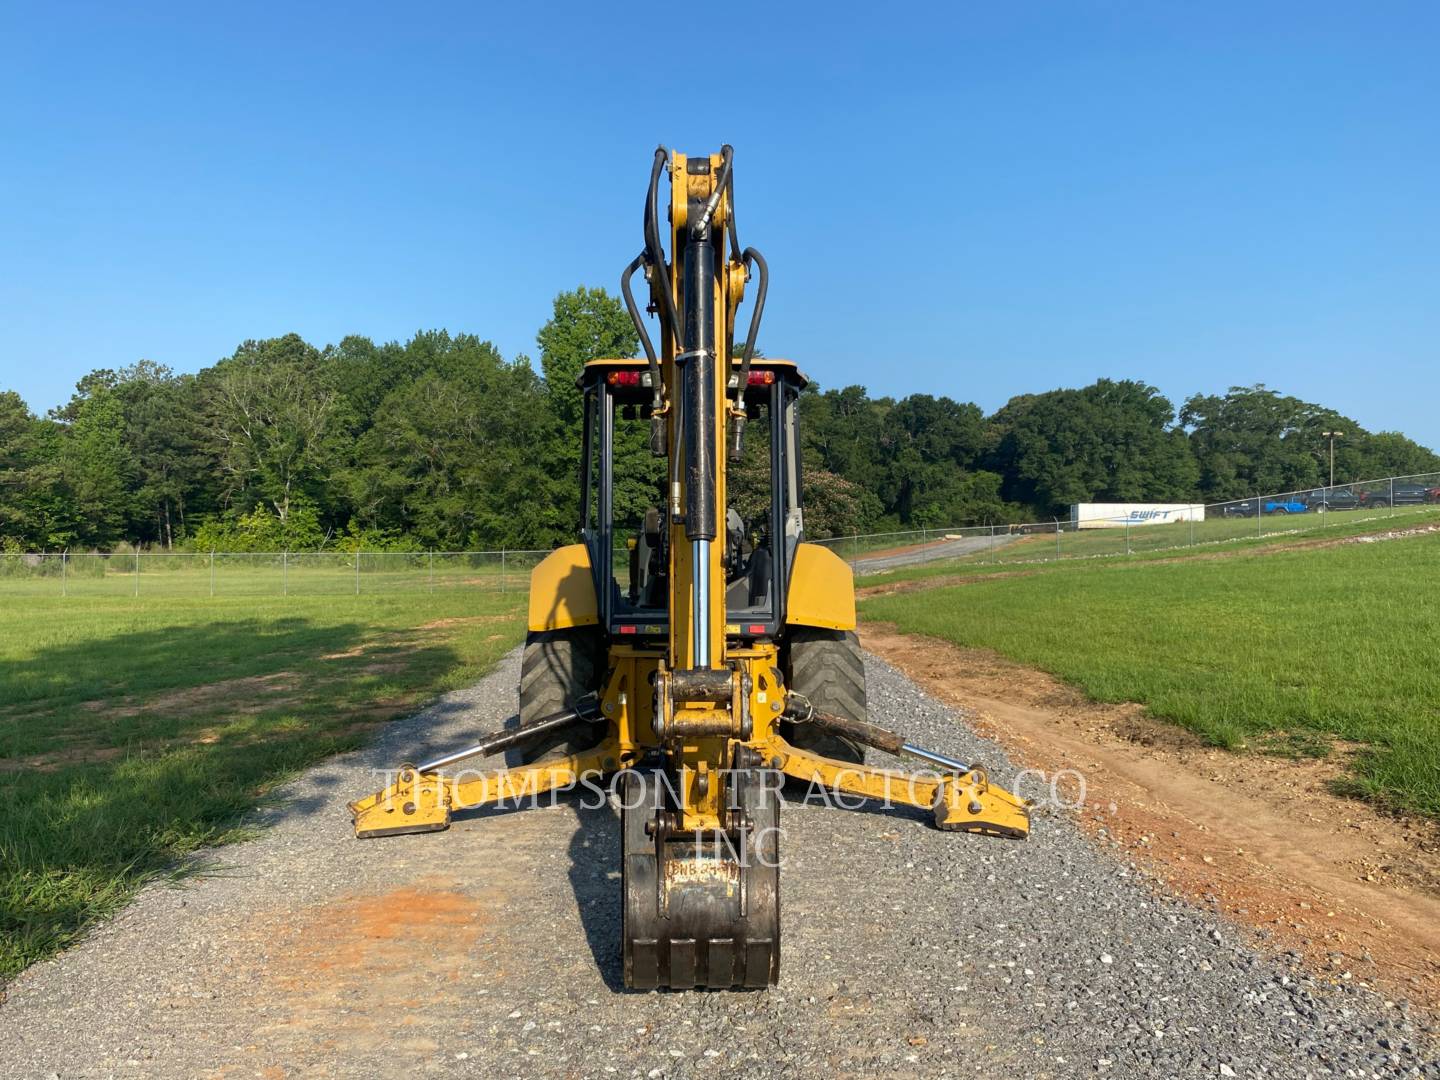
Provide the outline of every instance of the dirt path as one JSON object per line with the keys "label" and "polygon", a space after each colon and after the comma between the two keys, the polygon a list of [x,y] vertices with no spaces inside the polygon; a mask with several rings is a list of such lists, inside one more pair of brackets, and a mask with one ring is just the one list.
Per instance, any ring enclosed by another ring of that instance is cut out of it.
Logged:
{"label": "dirt path", "polygon": [[1087,809],[1080,818],[1092,834],[1128,850],[1172,887],[1242,923],[1268,931],[1280,945],[1304,952],[1319,970],[1338,978],[1372,981],[1392,992],[1440,1007],[1440,827],[1422,820],[1396,818],[1330,793],[1328,783],[1344,774],[1344,749],[1323,762],[1238,754],[1210,747],[1178,727],[1148,717],[1142,707],[1098,705],[1054,678],[991,654],[870,624],[862,632],[867,646],[942,700],[976,709],[979,732],[1001,742],[1014,759],[1051,773],[1070,768],[1085,777]]}

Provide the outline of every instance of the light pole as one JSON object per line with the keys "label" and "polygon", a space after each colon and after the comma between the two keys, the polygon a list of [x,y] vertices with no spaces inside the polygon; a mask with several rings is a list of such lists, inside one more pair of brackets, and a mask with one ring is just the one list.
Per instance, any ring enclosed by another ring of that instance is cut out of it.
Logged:
{"label": "light pole", "polygon": [[1343,436],[1343,432],[1337,431],[1326,431],[1319,433],[1329,440],[1329,487],[1333,488],[1335,483],[1334,472],[1334,448],[1335,438]]}

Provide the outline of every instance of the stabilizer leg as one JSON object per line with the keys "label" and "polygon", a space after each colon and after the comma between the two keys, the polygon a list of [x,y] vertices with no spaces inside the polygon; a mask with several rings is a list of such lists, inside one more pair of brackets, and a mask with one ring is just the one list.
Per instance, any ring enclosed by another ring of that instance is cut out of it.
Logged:
{"label": "stabilizer leg", "polygon": [[899,803],[932,810],[937,828],[947,831],[964,831],[1011,838],[1024,838],[1029,833],[1029,816],[1026,802],[1007,791],[990,784],[984,768],[966,765],[964,771],[920,773],[871,768],[820,756],[796,748],[778,738],[766,749],[771,765],[790,776],[824,788],[889,803]]}
{"label": "stabilizer leg", "polygon": [[400,767],[394,783],[378,793],[350,804],[357,839],[446,829],[453,810],[475,809],[488,804],[521,799],[575,784],[585,778],[597,779],[619,767],[622,755],[615,740],[607,740],[591,750],[566,758],[538,763],[521,768],[487,771],[463,770],[447,775],[438,770],[426,771],[409,764]]}

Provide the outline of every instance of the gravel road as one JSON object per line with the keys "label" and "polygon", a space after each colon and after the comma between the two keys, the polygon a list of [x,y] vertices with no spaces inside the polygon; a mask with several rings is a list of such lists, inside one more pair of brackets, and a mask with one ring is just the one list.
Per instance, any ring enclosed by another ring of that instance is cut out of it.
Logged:
{"label": "gravel road", "polygon": [[[889,554],[879,554],[862,557],[852,563],[856,574],[870,574],[950,558],[955,558],[1001,547],[1013,542],[1017,537],[1007,534],[997,536],[971,537],[934,542]],[[842,543],[833,548],[842,558],[846,555]]]}
{"label": "gravel road", "polygon": [[[1320,985],[1285,961],[1256,955],[1240,932],[1189,905],[1156,895],[1125,862],[1091,844],[1059,811],[1039,814],[1030,841],[1010,842],[933,831],[920,813],[793,807],[785,810],[782,984],[764,993],[629,994],[618,989],[619,884],[616,816],[607,808],[556,807],[469,815],[445,833],[358,842],[350,838],[345,802],[374,788],[374,770],[464,743],[514,710],[518,658],[512,654],[494,675],[389,728],[372,749],[325,763],[286,789],[258,840],[218,851],[212,873],[181,886],[157,886],[78,946],[18,978],[0,1009],[0,1071],[7,1077],[292,1077],[428,1075],[601,1077],[942,1075],[1060,1077],[1440,1076],[1422,1018],[1357,987]],[[873,716],[942,751],[985,762],[1002,781],[1011,770],[996,747],[971,735],[960,718],[880,661],[868,661]]]}

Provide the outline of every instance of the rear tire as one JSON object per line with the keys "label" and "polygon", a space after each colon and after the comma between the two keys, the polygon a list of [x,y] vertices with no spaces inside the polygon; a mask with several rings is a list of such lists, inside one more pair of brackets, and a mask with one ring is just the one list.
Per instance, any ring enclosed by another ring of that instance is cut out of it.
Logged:
{"label": "rear tire", "polygon": [[[523,724],[575,707],[582,698],[599,690],[605,671],[605,640],[596,628],[582,627],[528,633],[522,659],[520,683],[519,722]],[[544,758],[560,758],[592,748],[604,738],[604,726],[596,724],[575,728],[542,738],[521,748],[518,755],[522,764],[529,764]]]}
{"label": "rear tire", "polygon": [[[785,663],[788,689],[804,695],[818,711],[861,722],[868,720],[864,663],[856,634],[852,631],[828,630],[796,626],[789,631]],[[856,742],[803,724],[783,724],[781,733],[794,746],[826,757],[857,764],[864,763],[864,746]]]}

